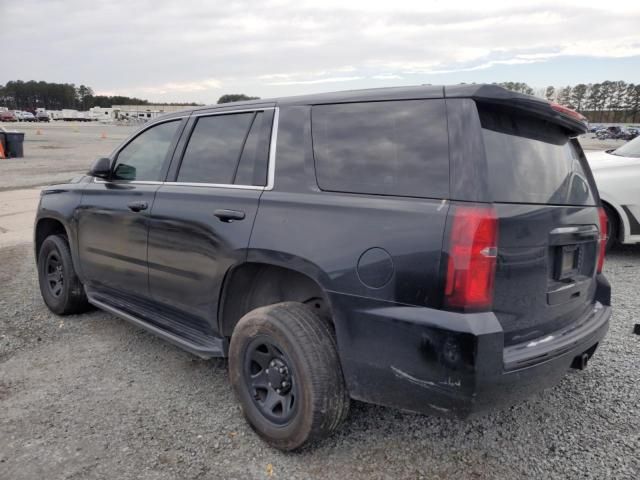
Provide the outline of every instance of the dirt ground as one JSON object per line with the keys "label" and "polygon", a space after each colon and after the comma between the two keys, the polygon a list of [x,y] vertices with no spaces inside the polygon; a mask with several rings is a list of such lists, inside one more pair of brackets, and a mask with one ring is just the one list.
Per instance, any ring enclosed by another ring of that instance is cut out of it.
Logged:
{"label": "dirt ground", "polygon": [[522,478],[567,479],[638,479],[640,470],[640,370],[639,366],[640,336],[630,333],[639,311],[640,246],[616,249],[607,259],[605,272],[613,285],[614,312],[610,332],[585,371],[570,371],[559,386],[533,396],[519,405],[466,421],[435,418],[354,402],[348,420],[333,437],[312,448],[293,454],[283,454],[262,443],[243,420],[228,382],[226,361],[202,361],[101,310],[63,318],[50,313],[40,298],[33,257],[30,226],[39,190],[30,187],[64,179],[86,170],[92,159],[108,152],[132,130],[111,125],[29,125],[25,159],[0,162],[0,226],[15,234],[0,245],[0,480],[63,479],[269,479],[511,479]]}
{"label": "dirt ground", "polygon": [[0,159],[0,191],[44,185],[63,182],[76,175],[86,172],[94,160],[101,156],[106,156],[135,130],[135,127],[125,126],[105,125],[96,123],[53,122],[49,123],[0,123],[0,127],[25,133],[24,150],[24,158]]}

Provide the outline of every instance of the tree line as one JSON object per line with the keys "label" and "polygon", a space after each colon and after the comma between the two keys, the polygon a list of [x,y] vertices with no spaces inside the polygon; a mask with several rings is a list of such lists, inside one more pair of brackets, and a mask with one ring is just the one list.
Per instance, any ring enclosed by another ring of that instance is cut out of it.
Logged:
{"label": "tree line", "polygon": [[[27,81],[18,80],[8,82],[4,85],[0,85],[0,105],[12,110],[18,110],[33,111],[37,108],[44,108],[48,110],[74,109],[87,110],[93,107],[110,107],[114,105],[149,105],[149,100],[132,97],[115,95],[117,96],[95,95],[91,87],[83,85],[78,86],[67,83],[55,83],[31,80]],[[180,104],[172,103],[169,105],[198,105],[195,103],[188,103]]]}
{"label": "tree line", "polygon": [[587,84],[578,84],[574,86],[565,86],[556,90],[553,86],[546,87],[545,98],[570,107],[582,113],[592,122],[633,123],[640,121],[640,84],[627,83],[623,81],[605,81],[601,83]]}
{"label": "tree line", "polygon": [[[605,81],[601,83],[569,85],[558,88],[551,86],[546,87],[543,97],[574,109],[586,116],[592,122],[608,122],[635,123],[640,121],[640,85],[621,81]],[[87,110],[92,107],[110,107],[114,105],[149,105],[149,100],[132,97],[96,95],[91,87],[66,83],[54,83],[42,81],[17,81],[8,81],[5,85],[0,85],[0,105],[10,109],[33,111],[37,108],[44,108],[48,110],[74,109]],[[505,82],[496,84],[513,91],[531,95],[535,93],[533,88],[522,82]],[[218,103],[243,100],[258,99],[242,94],[226,94],[219,98]],[[171,105],[199,105],[196,103],[171,103]]]}
{"label": "tree line", "polygon": [[[547,100],[556,102],[576,110],[585,115],[590,122],[617,123],[634,123],[640,121],[640,84],[627,83],[623,81],[605,81],[601,83],[569,85],[558,88],[551,86],[546,87],[544,95]],[[534,90],[525,83],[515,82],[497,84],[511,90],[527,94],[534,94]]]}

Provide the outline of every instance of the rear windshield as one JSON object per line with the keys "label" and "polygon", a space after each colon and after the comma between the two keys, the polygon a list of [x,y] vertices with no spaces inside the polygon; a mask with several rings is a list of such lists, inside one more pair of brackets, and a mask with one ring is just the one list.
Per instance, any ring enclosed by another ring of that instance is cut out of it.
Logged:
{"label": "rear windshield", "polygon": [[542,120],[514,113],[498,107],[479,105],[479,110],[487,161],[489,186],[494,202],[569,205],[596,205],[581,158],[580,147],[558,126]]}

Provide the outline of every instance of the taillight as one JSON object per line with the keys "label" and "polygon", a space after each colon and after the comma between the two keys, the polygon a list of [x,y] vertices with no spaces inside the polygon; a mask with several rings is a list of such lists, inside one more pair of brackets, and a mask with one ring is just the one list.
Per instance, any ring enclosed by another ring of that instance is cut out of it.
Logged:
{"label": "taillight", "polygon": [[464,206],[459,205],[454,207],[453,214],[453,219],[449,241],[449,250],[444,299],[445,306],[466,311],[475,311],[488,310],[492,307],[497,253],[498,229],[497,215],[493,207],[484,205]]}
{"label": "taillight", "polygon": [[598,211],[599,215],[600,230],[599,241],[599,251],[597,267],[597,273],[601,273],[603,269],[604,262],[606,251],[606,247],[608,239],[608,220],[605,209],[601,206]]}

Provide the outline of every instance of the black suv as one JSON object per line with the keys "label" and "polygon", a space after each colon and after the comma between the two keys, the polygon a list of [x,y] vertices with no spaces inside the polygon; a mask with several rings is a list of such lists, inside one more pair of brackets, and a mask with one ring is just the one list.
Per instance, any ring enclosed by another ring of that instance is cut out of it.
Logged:
{"label": "black suv", "polygon": [[488,407],[511,403],[559,380],[569,367],[584,368],[608,329],[611,290],[602,272],[607,228],[595,184],[576,137],[587,129],[579,114],[561,106],[489,85],[445,87],[427,86],[356,91],[218,105],[164,116],[147,124],[107,158],[98,159],[87,176],[43,190],[35,227],[35,245],[42,296],[51,310],[61,315],[83,311],[91,304],[130,321],[201,357],[228,357],[231,381],[249,424],[272,445],[289,451],[330,434],[345,418],[351,398],[415,411],[465,416]]}

